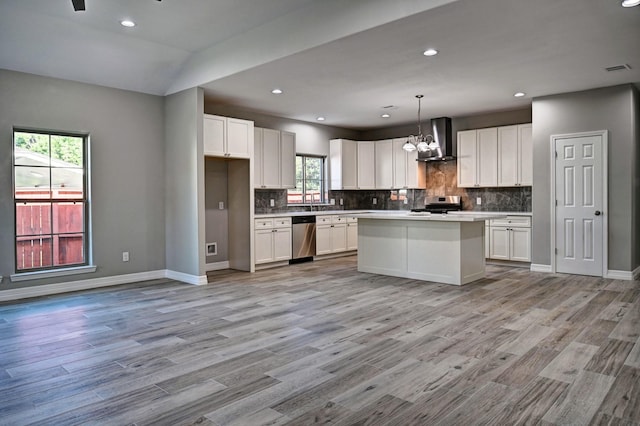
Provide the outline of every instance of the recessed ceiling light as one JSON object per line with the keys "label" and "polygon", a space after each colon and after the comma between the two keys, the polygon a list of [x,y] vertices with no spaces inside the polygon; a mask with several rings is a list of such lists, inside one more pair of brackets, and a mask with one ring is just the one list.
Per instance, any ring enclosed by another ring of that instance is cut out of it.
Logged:
{"label": "recessed ceiling light", "polygon": [[438,54],[438,51],[435,49],[428,49],[423,52],[424,57],[425,56],[434,56]]}
{"label": "recessed ceiling light", "polygon": [[623,0],[621,4],[624,7],[632,7],[640,5],[640,0]]}
{"label": "recessed ceiling light", "polygon": [[315,119],[318,121],[325,121],[325,117],[321,116],[319,116]]}
{"label": "recessed ceiling light", "polygon": [[119,23],[123,26],[126,27],[133,27],[137,24],[131,20],[123,20]]}
{"label": "recessed ceiling light", "polygon": [[276,88],[271,91],[272,94],[281,94],[284,92],[280,89]]}
{"label": "recessed ceiling light", "polygon": [[390,114],[386,113],[385,113],[380,116],[383,118],[389,118],[390,116]]}
{"label": "recessed ceiling light", "polygon": [[517,92],[512,96],[517,97],[524,97],[526,94],[523,92]]}

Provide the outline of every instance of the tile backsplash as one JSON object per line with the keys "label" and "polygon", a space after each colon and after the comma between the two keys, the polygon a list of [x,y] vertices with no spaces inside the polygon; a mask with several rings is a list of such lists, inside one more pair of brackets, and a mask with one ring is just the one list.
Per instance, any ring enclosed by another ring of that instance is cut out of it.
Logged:
{"label": "tile backsplash", "polygon": [[[359,209],[376,210],[406,210],[423,207],[426,196],[460,195],[463,203],[463,210],[480,211],[531,212],[531,187],[457,188],[457,170],[455,161],[448,162],[435,162],[427,163],[427,189],[389,190],[371,190],[329,191],[329,199],[335,199],[335,205],[314,206],[312,210],[355,210]],[[310,211],[310,206],[287,206],[287,190],[275,190],[255,189],[255,214],[280,213],[298,211]],[[477,198],[481,198],[481,205],[477,205]],[[270,200],[274,200],[274,207],[270,207]],[[340,199],[344,201],[340,206]],[[376,204],[373,203],[375,197]]]}

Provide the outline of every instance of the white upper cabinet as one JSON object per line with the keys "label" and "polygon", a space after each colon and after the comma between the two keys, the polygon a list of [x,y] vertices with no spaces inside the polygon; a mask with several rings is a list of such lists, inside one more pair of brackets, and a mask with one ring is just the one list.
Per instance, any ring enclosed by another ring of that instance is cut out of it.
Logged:
{"label": "white upper cabinet", "polygon": [[269,129],[262,129],[262,153],[263,163],[262,168],[263,174],[263,178],[261,187],[266,188],[280,188],[280,131]]}
{"label": "white upper cabinet", "polygon": [[380,140],[375,142],[375,185],[376,189],[389,189],[393,188],[393,145],[392,140]]}
{"label": "white upper cabinet", "polygon": [[205,114],[203,122],[203,141],[204,155],[211,156],[239,158],[251,158],[253,147],[254,130],[252,121]]}
{"label": "white upper cabinet", "polygon": [[498,186],[532,186],[532,143],[531,124],[518,125],[498,127]]}
{"label": "white upper cabinet", "polygon": [[477,165],[477,185],[483,187],[493,187],[497,186],[497,128],[477,129],[477,156],[478,160]]}
{"label": "white upper cabinet", "polygon": [[330,156],[329,160],[330,172],[330,186],[331,190],[349,190],[358,189],[357,178],[357,142],[344,139],[334,139],[330,141]]}
{"label": "white upper cabinet", "polygon": [[357,144],[357,181],[358,189],[376,189],[375,164],[375,143],[370,141],[359,141]]}
{"label": "white upper cabinet", "polygon": [[498,186],[516,186],[518,181],[518,169],[517,165],[518,151],[517,143],[518,135],[518,130],[516,125],[512,126],[506,126],[498,128]]}
{"label": "white upper cabinet", "polygon": [[282,189],[295,187],[295,134],[271,129],[255,128],[254,135],[255,155],[254,178],[254,183],[256,188],[261,188]]}
{"label": "white upper cabinet", "polygon": [[477,181],[477,134],[476,130],[469,130],[465,131],[461,131],[457,133],[457,173],[458,187],[473,187],[478,186]]}
{"label": "white upper cabinet", "polygon": [[417,151],[409,152],[401,149],[407,139],[405,138],[397,138],[392,140],[393,168],[393,189],[400,189],[408,188],[419,189],[426,189],[426,163],[417,161],[418,155]]}
{"label": "white upper cabinet", "polygon": [[528,186],[532,185],[532,149],[531,124],[516,125],[482,129],[461,131],[457,133],[457,159],[458,187],[465,187]]}
{"label": "white upper cabinet", "polygon": [[523,186],[532,186],[533,182],[533,163],[532,158],[533,154],[532,131],[532,127],[531,122],[527,124],[518,125],[518,153],[519,175],[519,184]]}

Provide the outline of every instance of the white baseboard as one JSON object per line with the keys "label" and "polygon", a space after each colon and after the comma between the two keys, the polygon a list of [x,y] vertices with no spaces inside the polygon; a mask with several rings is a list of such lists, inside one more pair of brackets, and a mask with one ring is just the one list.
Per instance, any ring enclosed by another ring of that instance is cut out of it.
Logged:
{"label": "white baseboard", "polygon": [[197,285],[206,285],[208,282],[206,275],[198,276],[184,273],[170,270],[166,270],[166,278],[167,278],[183,282],[188,284]]}
{"label": "white baseboard", "polygon": [[636,267],[632,273],[634,281],[635,280],[640,280],[640,266],[637,267],[637,269]]}
{"label": "white baseboard", "polygon": [[634,276],[635,276],[639,269],[640,268],[636,268],[636,270],[632,271],[611,270],[607,270],[606,274],[603,278],[622,280],[634,280]]}
{"label": "white baseboard", "polygon": [[535,272],[540,272],[551,273],[552,271],[552,267],[551,265],[541,264],[533,264],[533,262],[530,266],[530,271]]}
{"label": "white baseboard", "polygon": [[0,301],[8,301],[49,295],[68,292],[98,288],[154,279],[159,279],[167,277],[167,270],[152,271],[114,276],[97,278],[61,283],[34,286],[0,291]]}
{"label": "white baseboard", "polygon": [[229,261],[223,261],[221,262],[208,263],[204,266],[206,266],[206,270],[207,272],[212,271],[228,269],[230,268],[229,263]]}

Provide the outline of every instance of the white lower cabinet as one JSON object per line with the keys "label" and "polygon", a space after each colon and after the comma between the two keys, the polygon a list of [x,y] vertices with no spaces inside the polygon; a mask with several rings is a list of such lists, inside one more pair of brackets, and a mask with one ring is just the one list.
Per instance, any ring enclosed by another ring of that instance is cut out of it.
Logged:
{"label": "white lower cabinet", "polygon": [[285,217],[281,218],[255,219],[255,237],[254,241],[255,253],[255,264],[263,264],[273,262],[286,261],[292,258],[292,238],[291,217]]}
{"label": "white lower cabinet", "polygon": [[489,244],[489,258],[493,259],[528,262],[531,262],[531,218],[526,216],[509,216],[505,219],[496,219],[490,221],[488,241],[484,242]]}
{"label": "white lower cabinet", "polygon": [[485,220],[485,258],[489,258],[490,256],[490,229],[489,222]]}
{"label": "white lower cabinet", "polygon": [[349,251],[357,250],[358,246],[358,228],[357,217],[347,217],[347,245],[346,249]]}
{"label": "white lower cabinet", "polygon": [[326,216],[316,216],[316,255],[322,255],[343,252],[347,250],[347,217],[341,216],[328,215]]}

